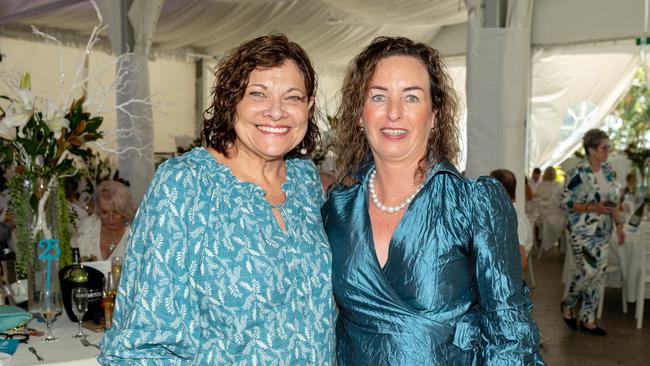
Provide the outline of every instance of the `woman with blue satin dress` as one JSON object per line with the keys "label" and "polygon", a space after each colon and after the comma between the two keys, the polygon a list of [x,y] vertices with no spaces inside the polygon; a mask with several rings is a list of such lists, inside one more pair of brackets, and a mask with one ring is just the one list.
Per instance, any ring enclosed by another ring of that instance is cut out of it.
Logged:
{"label": "woman with blue satin dress", "polygon": [[521,275],[515,211],[504,189],[492,178],[467,179],[461,176],[453,165],[458,153],[457,100],[445,68],[437,51],[426,45],[403,38],[379,37],[351,62],[343,86],[337,126],[337,184],[330,192],[322,213],[332,250],[334,294],[339,308],[337,327],[337,358],[340,365],[545,365],[539,353],[539,333],[530,315],[531,303]]}

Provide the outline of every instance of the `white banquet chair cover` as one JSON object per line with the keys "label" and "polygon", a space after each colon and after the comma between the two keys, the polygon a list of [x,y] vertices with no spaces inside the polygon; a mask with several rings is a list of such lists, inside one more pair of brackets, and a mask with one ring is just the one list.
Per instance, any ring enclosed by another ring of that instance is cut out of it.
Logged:
{"label": "white banquet chair cover", "polygon": [[538,184],[537,191],[537,196],[540,202],[540,212],[538,221],[541,233],[541,242],[542,250],[546,251],[552,248],[558,241],[564,229],[566,220],[566,213],[560,206],[563,189],[560,183],[553,181],[543,181]]}

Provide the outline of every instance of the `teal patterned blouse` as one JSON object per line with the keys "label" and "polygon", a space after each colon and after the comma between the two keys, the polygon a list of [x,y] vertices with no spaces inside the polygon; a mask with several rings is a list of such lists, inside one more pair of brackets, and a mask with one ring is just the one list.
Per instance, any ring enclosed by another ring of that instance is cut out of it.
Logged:
{"label": "teal patterned blouse", "polygon": [[206,149],[197,148],[180,157],[169,160],[158,169],[133,223],[115,309],[113,326],[101,341],[101,353],[97,360],[104,365],[330,365],[333,361],[335,311],[331,285],[331,256],[320,214],[323,197],[317,170],[309,160],[287,159],[287,178],[282,187],[288,198],[279,208],[285,221],[286,233],[281,231],[272,213],[272,207],[264,198],[264,191],[254,183],[238,181],[226,166],[218,163]]}

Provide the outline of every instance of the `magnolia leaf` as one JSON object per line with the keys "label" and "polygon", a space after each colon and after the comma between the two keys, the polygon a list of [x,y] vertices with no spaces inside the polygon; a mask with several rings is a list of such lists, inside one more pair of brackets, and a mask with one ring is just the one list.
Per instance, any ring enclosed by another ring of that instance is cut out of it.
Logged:
{"label": "magnolia leaf", "polygon": [[73,168],[73,164],[72,166],[73,161],[70,159],[64,159],[56,168],[59,172],[63,173],[67,172]]}
{"label": "magnolia leaf", "polygon": [[69,150],[72,154],[83,157],[88,157],[92,156],[92,154],[89,150],[73,147],[72,146]]}
{"label": "magnolia leaf", "polygon": [[25,171],[25,167],[22,165],[16,165],[15,169],[15,173],[18,174],[23,174]]}
{"label": "magnolia leaf", "polygon": [[76,136],[70,136],[68,139],[68,141],[72,146],[79,147],[82,145],[83,145],[84,141],[80,138]]}
{"label": "magnolia leaf", "polygon": [[85,100],[85,96],[82,96],[81,98],[73,102],[71,106],[70,112],[73,113],[77,111],[80,112],[82,111],[82,106]]}
{"label": "magnolia leaf", "polygon": [[103,121],[103,117],[97,116],[88,120],[85,130],[85,131],[89,132],[93,132],[97,130],[101,125]]}
{"label": "magnolia leaf", "polygon": [[31,89],[31,80],[30,73],[25,73],[22,78],[20,84],[20,89],[32,90]]}
{"label": "magnolia leaf", "polygon": [[81,135],[84,131],[86,127],[87,123],[85,119],[84,121],[83,118],[76,127],[74,131],[74,134],[77,135]]}
{"label": "magnolia leaf", "polygon": [[83,135],[84,141],[88,142],[97,140],[103,137],[103,132],[99,131],[101,132],[94,133],[90,133]]}

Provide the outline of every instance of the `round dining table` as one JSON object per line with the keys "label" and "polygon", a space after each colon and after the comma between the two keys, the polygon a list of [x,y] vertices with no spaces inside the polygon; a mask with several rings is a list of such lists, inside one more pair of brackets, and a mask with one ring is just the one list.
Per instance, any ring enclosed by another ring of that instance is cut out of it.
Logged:
{"label": "round dining table", "polygon": [[[72,337],[77,333],[78,327],[77,323],[70,321],[66,315],[62,313],[52,325],[52,334],[59,340],[51,343],[46,343],[41,340],[44,337],[31,336],[27,344],[21,343],[11,359],[7,364],[11,366],[39,365],[60,366],[88,366],[99,365],[95,358],[99,354],[99,350],[95,347],[91,346],[86,347],[79,340]],[[83,329],[87,336],[87,341],[92,344],[97,344],[103,335],[103,333],[97,333],[91,330]],[[45,324],[33,318],[27,327],[45,332]],[[29,347],[33,347],[41,358],[45,359],[42,363],[38,361],[37,357],[29,351]]]}
{"label": "round dining table", "polygon": [[[634,227],[629,225],[625,225],[625,241],[623,245],[618,245],[614,237],[610,245],[610,254],[608,263],[618,263],[624,275],[623,284],[625,287],[627,302],[637,302],[637,296],[639,276],[644,262],[646,267],[650,265],[650,258],[646,258],[650,252],[650,217],[646,216],[638,227]],[[644,298],[650,298],[650,287],[646,286]],[[611,281],[615,282],[617,279],[607,279]]]}

